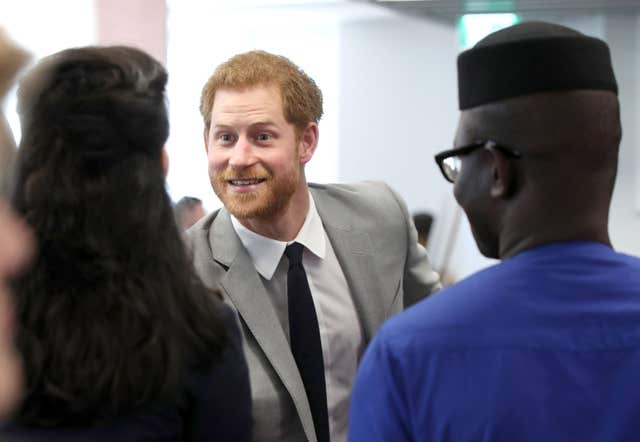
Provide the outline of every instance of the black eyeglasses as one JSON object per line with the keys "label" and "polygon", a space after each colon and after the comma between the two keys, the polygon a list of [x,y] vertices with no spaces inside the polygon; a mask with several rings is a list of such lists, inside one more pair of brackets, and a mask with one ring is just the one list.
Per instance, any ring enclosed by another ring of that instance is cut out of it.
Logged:
{"label": "black eyeglasses", "polygon": [[522,155],[519,150],[508,146],[502,145],[490,140],[478,141],[468,145],[453,149],[444,151],[435,155],[435,160],[446,180],[454,184],[460,172],[461,161],[460,157],[480,148],[493,149],[499,150],[505,154],[519,159]]}

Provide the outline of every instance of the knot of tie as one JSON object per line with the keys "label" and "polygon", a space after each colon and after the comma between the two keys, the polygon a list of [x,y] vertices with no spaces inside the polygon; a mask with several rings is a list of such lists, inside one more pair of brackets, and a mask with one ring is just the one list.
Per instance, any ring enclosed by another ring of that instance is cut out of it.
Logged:
{"label": "knot of tie", "polygon": [[284,252],[287,257],[289,261],[289,268],[296,266],[302,266],[302,258],[304,247],[303,245],[297,242],[294,242],[286,247],[285,252]]}

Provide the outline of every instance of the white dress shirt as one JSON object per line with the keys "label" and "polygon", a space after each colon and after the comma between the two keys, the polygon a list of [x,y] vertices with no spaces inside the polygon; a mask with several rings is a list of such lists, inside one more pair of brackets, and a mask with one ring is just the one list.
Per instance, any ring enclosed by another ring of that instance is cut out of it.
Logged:
{"label": "white dress shirt", "polygon": [[[324,364],[330,435],[332,442],[346,442],[350,392],[357,368],[357,364],[364,348],[364,340],[361,326],[346,279],[325,231],[310,193],[310,206],[303,225],[293,242],[299,242],[304,246],[303,263],[306,272],[318,319]],[[256,269],[261,276],[287,337],[289,336],[288,314],[286,298],[286,268],[282,259],[286,247],[289,243],[261,236],[243,226],[235,217],[231,216],[234,228],[248,252]]]}

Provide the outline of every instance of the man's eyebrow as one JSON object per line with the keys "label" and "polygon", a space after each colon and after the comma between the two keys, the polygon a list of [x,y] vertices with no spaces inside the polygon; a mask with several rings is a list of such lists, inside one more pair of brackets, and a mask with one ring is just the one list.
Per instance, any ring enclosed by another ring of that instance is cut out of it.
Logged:
{"label": "man's eyebrow", "polygon": [[[261,120],[259,121],[253,122],[247,127],[251,128],[253,127],[268,126],[277,126],[277,123],[273,120]],[[211,126],[214,130],[223,129],[232,129],[235,127],[231,124],[220,123],[216,124],[212,124]]]}
{"label": "man's eyebrow", "polygon": [[250,127],[259,126],[274,126],[277,124],[272,120],[260,120],[262,121],[258,121],[251,124]]}

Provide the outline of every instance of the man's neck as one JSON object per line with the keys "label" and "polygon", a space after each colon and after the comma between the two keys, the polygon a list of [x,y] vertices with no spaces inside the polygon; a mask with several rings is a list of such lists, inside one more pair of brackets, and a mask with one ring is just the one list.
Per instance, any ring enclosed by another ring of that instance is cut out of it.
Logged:
{"label": "man's neck", "polygon": [[303,190],[295,192],[290,201],[280,213],[268,218],[247,218],[238,220],[242,225],[253,232],[263,236],[281,241],[292,241],[297,235],[304,223],[310,206],[308,189],[305,187]]}
{"label": "man's neck", "polygon": [[504,230],[501,236],[499,256],[503,259],[513,256],[525,250],[551,243],[573,241],[588,241],[611,245],[608,233],[607,220],[606,216],[594,216],[576,214],[572,216],[565,214],[565,216],[558,216],[548,215],[536,221],[533,217],[528,220],[521,220],[517,223],[511,225],[516,227]]}

